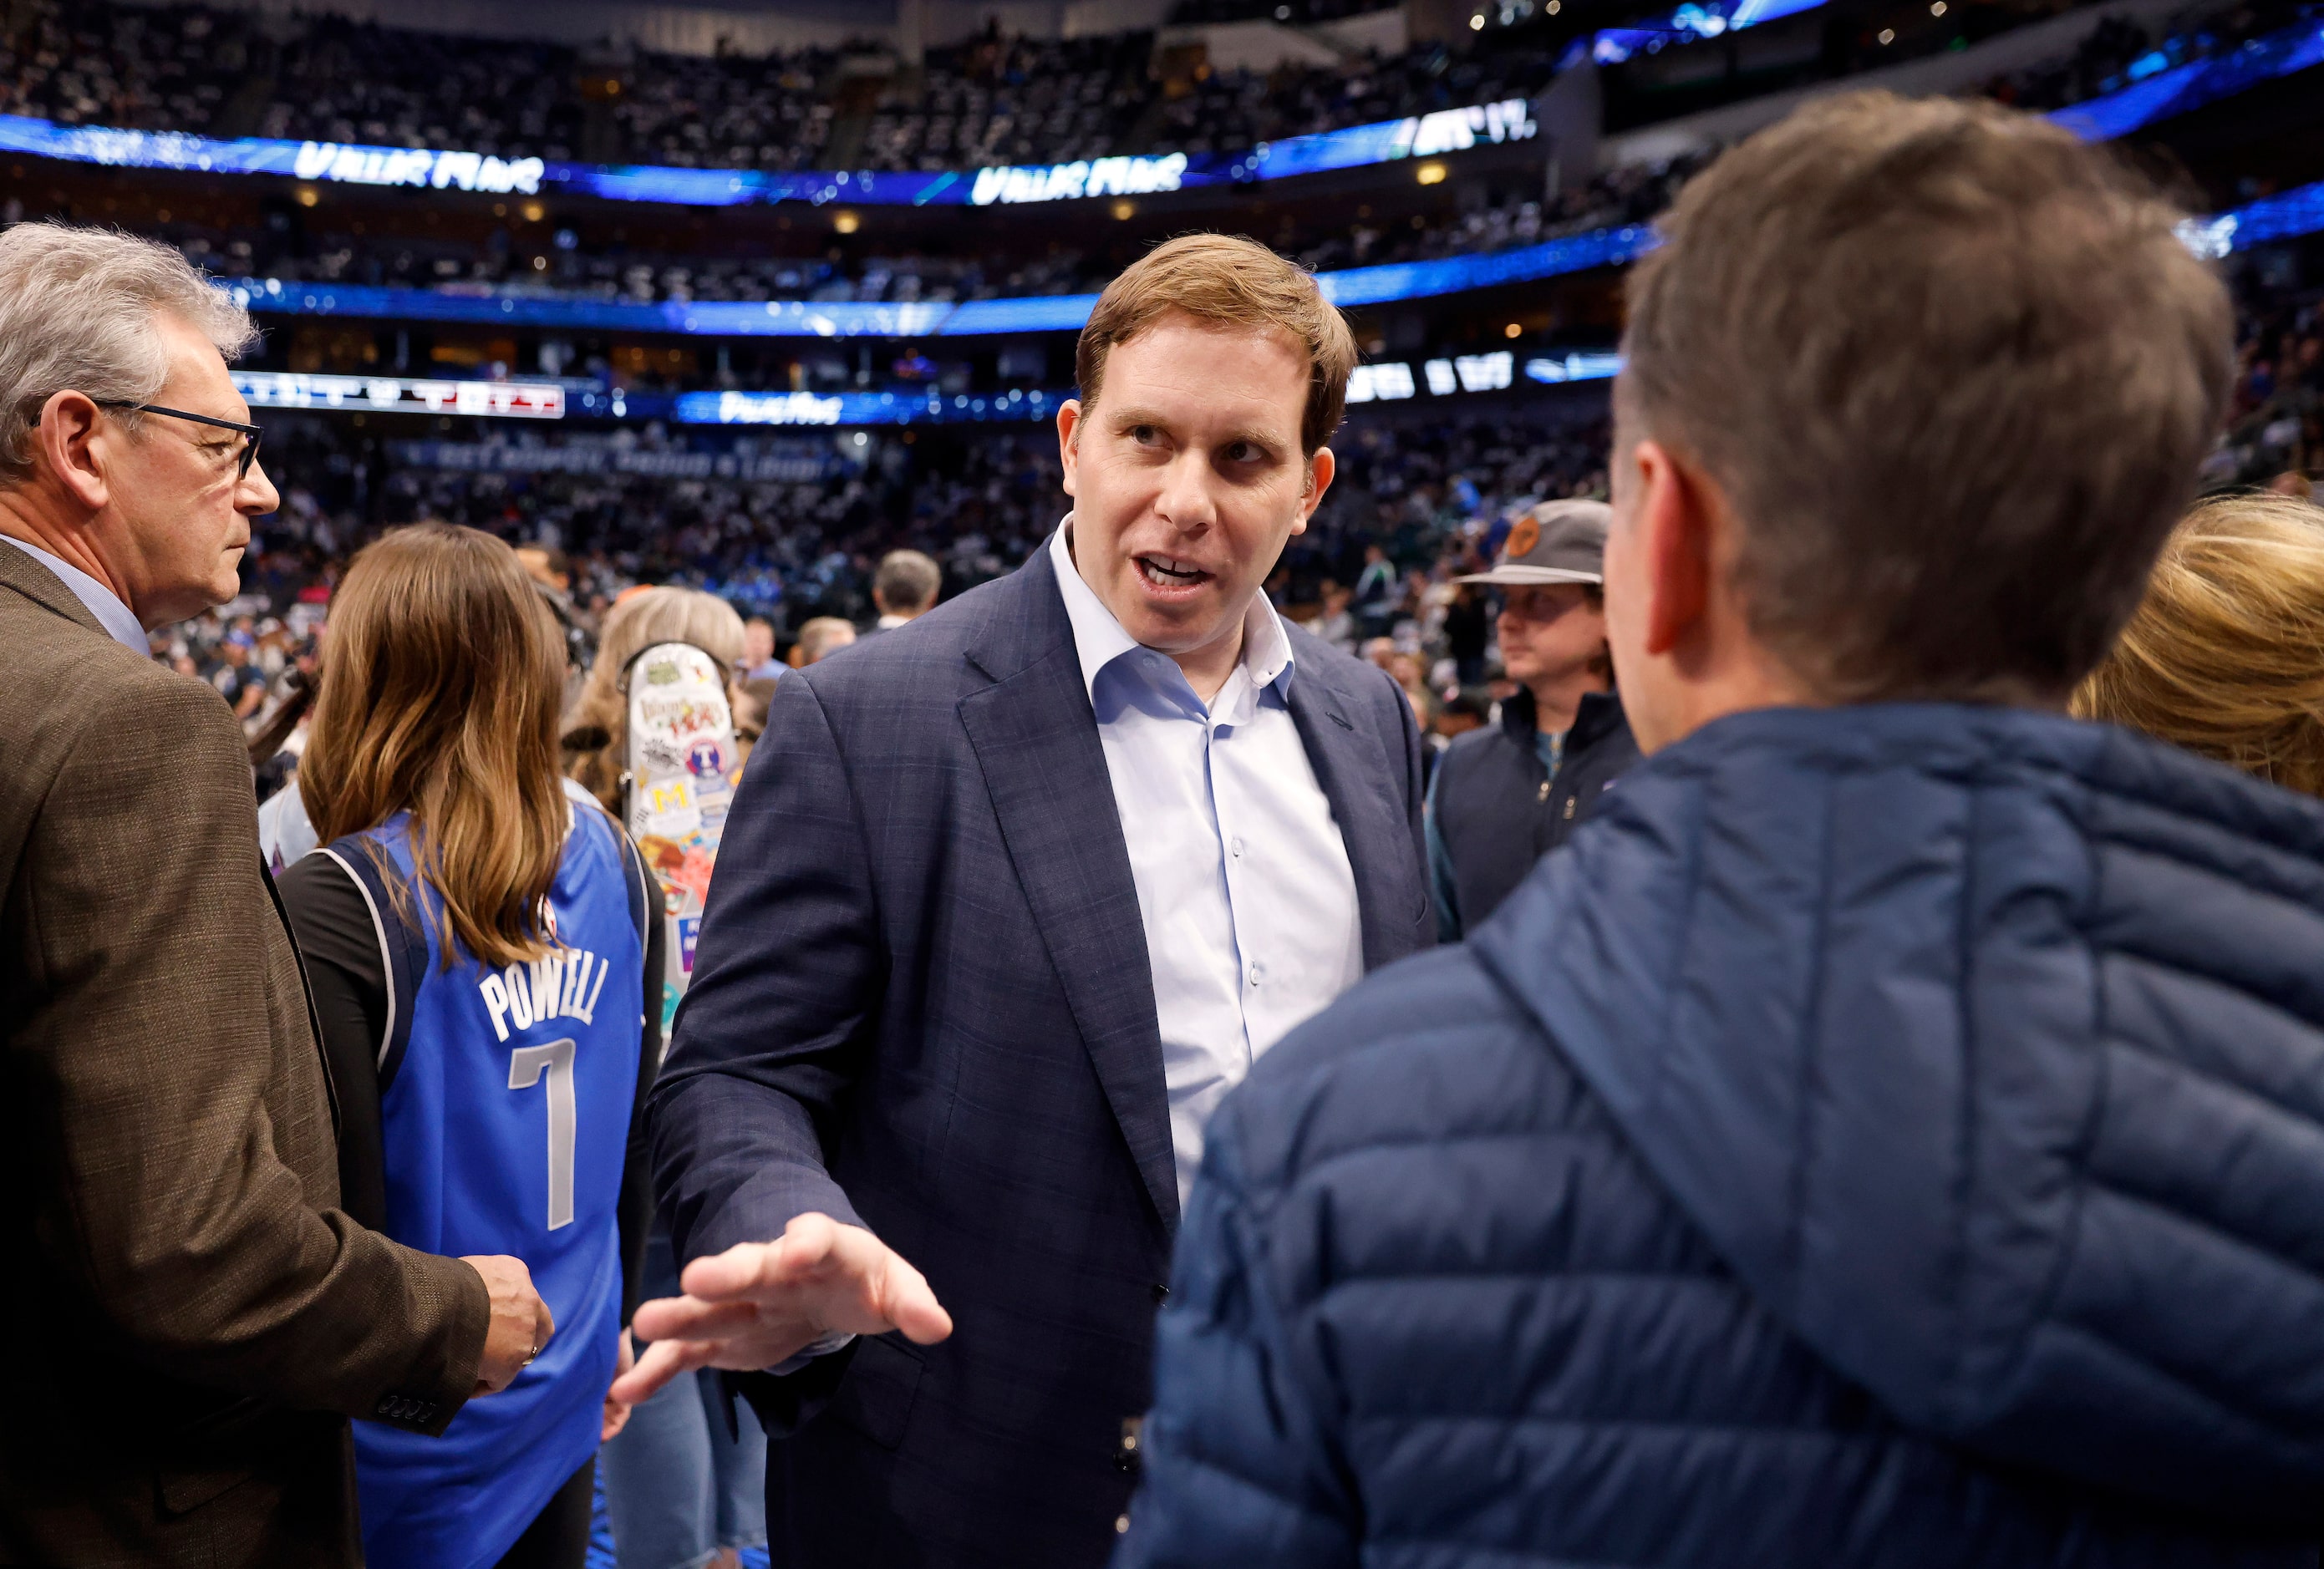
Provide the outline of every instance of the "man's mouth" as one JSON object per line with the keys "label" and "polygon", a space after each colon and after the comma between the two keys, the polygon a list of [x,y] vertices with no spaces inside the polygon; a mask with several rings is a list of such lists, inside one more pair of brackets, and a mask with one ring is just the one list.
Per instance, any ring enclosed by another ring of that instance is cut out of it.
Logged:
{"label": "man's mouth", "polygon": [[1193,588],[1209,580],[1212,574],[1182,559],[1157,554],[1144,554],[1133,558],[1142,579],[1150,586],[1166,590]]}

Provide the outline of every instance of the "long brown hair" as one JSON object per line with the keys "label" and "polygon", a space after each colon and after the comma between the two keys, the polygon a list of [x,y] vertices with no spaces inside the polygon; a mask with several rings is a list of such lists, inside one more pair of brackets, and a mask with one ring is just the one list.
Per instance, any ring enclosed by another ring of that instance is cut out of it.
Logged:
{"label": "long brown hair", "polygon": [[2111,654],[2080,688],[2071,705],[2077,716],[2123,724],[2296,791],[2324,797],[2324,509],[2289,497],[2246,493],[2217,498],[2199,505],[2168,539],[2143,601]]}
{"label": "long brown hair", "polygon": [[441,934],[444,966],[454,963],[452,939],[489,967],[538,958],[549,950],[540,913],[559,864],[570,813],[558,772],[557,719],[565,662],[562,639],[511,547],[490,535],[469,528],[429,521],[389,532],[355,555],[331,605],[316,711],[297,780],[320,842],[377,827],[399,812],[410,812],[413,865],[441,901],[450,931]]}

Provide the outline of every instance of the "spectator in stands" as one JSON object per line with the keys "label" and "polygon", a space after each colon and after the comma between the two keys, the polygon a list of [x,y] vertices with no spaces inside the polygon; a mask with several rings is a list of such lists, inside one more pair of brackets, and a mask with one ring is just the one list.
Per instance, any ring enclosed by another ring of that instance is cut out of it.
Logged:
{"label": "spectator in stands", "polygon": [[570,562],[562,547],[545,543],[534,543],[517,547],[517,558],[555,616],[566,650],[568,701],[595,656],[595,631],[589,616],[572,603]]}
{"label": "spectator in stands", "polygon": [[941,590],[942,573],[937,563],[925,553],[909,549],[890,552],[880,563],[873,580],[872,596],[879,615],[874,631],[885,632],[908,623],[935,608]]}
{"label": "spectator in stands", "polygon": [[1117,1564],[1690,1564],[1753,1566],[2304,1564],[2315,1554],[2324,1461],[2324,1289],[2312,1262],[2324,1224],[2324,1114],[2308,1087],[2323,1051],[2324,812],[2251,779],[2058,711],[2129,617],[2225,410],[2233,325],[2226,294],[2145,185],[2058,125],[1987,105],[1854,94],[1816,102],[1725,155],[1686,190],[1630,286],[1606,562],[1608,628],[1620,692],[1648,758],[1471,940],[1368,983],[1267,1057],[1216,1117],[1162,1328],[1143,1497]]}
{"label": "spectator in stands", "polygon": [[1353,610],[1366,632],[1374,637],[1385,635],[1400,610],[1402,589],[1398,575],[1383,546],[1369,542],[1364,548],[1364,564],[1353,589]]}
{"label": "spectator in stands", "polygon": [[1310,629],[1321,641],[1344,652],[1354,653],[1357,645],[1358,630],[1352,610],[1352,594],[1345,586],[1327,580],[1321,588],[1321,613]]}
{"label": "spectator in stands", "polygon": [[733,670],[745,651],[745,629],[734,609],[715,596],[692,589],[657,585],[624,594],[606,618],[598,656],[566,721],[561,745],[567,754],[567,772],[622,821],[625,809],[620,780],[629,765],[626,756],[629,667],[640,654],[659,642],[688,642],[700,648],[724,670]]}
{"label": "spectator in stands", "polygon": [[218,660],[205,676],[226,701],[237,721],[250,720],[264,702],[268,689],[264,674],[252,663],[251,655],[254,640],[250,631],[239,627],[229,632],[220,647]]}
{"label": "spectator in stands", "polygon": [[2324,798],[2324,510],[2301,500],[2243,493],[2208,500],[2194,509],[2168,541],[2139,608],[2109,655],[2075,695],[2075,714],[2130,727],[2293,791]]}
{"label": "spectator in stands", "polygon": [[798,638],[792,651],[792,668],[806,668],[819,663],[840,649],[853,645],[858,640],[854,626],[843,617],[818,617],[808,619],[801,628]]}
{"label": "spectator in stands", "polygon": [[355,1442],[365,1561],[380,1569],[496,1564],[500,1569],[582,1569],[590,1534],[596,1450],[629,1417],[605,1392],[630,1356],[626,1314],[636,1300],[651,1200],[642,1143],[631,1136],[659,1058],[659,1015],[642,1010],[653,909],[642,861],[618,826],[558,775],[558,722],[566,665],[563,632],[508,546],[475,528],[424,523],[389,533],[355,556],[336,601],[314,722],[298,784],[323,848],[290,866],[279,886],[306,962],[338,1110],[340,1189],[349,1215],[410,1246],[453,1252],[503,1252],[526,1262],[556,1325],[504,1395],[461,1414],[438,1436],[360,1422]]}
{"label": "spectator in stands", "polygon": [[771,622],[762,618],[753,618],[744,623],[742,653],[736,667],[740,681],[776,680],[788,667],[776,656],[777,633]]}
{"label": "spectator in stands", "polygon": [[1519,689],[1500,705],[1499,724],[1448,748],[1432,775],[1425,812],[1433,896],[1440,941],[1454,942],[1481,923],[1522,881],[1538,858],[1563,842],[1639,755],[1612,685],[1605,629],[1602,558],[1610,510],[1599,501],[1545,502],[1515,524],[1492,569],[1461,580],[1469,592],[1491,584],[1502,594],[1497,637],[1504,667]]}
{"label": "spectator in stands", "polygon": [[1250,242],[1203,234],[1157,246],[1111,284],[1089,318],[1057,432],[1073,510],[1024,570],[953,599],[919,626],[783,680],[728,822],[692,985],[653,1111],[660,1191],[687,1265],[685,1298],[640,1309],[651,1347],[622,1392],[704,1363],[735,1369],[761,1413],[788,1435],[770,1455],[770,1533],[781,1563],[863,1561],[1086,1569],[1103,1559],[1129,1495],[1169,1236],[1200,1157],[1206,1111],[1277,1036],[1360,975],[1431,939],[1418,840],[1419,738],[1399,695],[1377,674],[1282,624],[1259,589],[1328,488],[1353,339],[1307,274]]}
{"label": "spectator in stands", "polygon": [[359,1564],[346,1461],[349,1415],[438,1434],[473,1395],[505,1386],[546,1328],[523,1265],[511,1257],[435,1258],[363,1228],[340,1209],[331,1099],[292,943],[260,866],[245,740],[214,692],[153,662],[147,634],[233,598],[252,520],[279,500],[255,457],[258,431],[226,367],[256,335],[246,315],[168,249],[108,232],[23,224],[0,235],[0,629],[10,676],[0,687],[0,862],[11,867],[0,912],[0,1042],[12,1189],[0,1258],[0,1322],[26,1347],[0,1401],[0,1555],[21,1563],[236,1565]]}

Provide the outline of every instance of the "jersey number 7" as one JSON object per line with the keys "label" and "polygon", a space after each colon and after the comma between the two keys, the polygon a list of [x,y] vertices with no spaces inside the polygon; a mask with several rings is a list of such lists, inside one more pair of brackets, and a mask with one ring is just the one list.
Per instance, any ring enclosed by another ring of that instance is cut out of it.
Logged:
{"label": "jersey number 7", "polygon": [[508,1087],[512,1090],[528,1089],[540,1081],[545,1069],[548,1076],[548,1229],[552,1231],[570,1224],[574,1220],[575,1155],[576,1138],[576,1112],[575,1081],[576,1041],[568,1038],[542,1045],[516,1048],[512,1054]]}

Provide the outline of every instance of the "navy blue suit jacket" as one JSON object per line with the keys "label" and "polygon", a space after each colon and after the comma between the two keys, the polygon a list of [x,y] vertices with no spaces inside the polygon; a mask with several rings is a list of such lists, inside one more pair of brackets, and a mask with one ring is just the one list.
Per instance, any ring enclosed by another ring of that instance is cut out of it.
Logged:
{"label": "navy blue suit jacket", "polygon": [[[813,1210],[867,1226],[923,1271],[956,1324],[950,1341],[924,1350],[892,1335],[863,1340],[790,1376],[742,1381],[770,1429],[770,1529],[777,1565],[920,1564],[1088,1569],[1105,1560],[1133,1482],[1120,1454],[1124,1422],[1148,1404],[1150,1344],[1178,1212],[1168,1107],[1147,948],[1123,832],[1055,572],[1045,551],[1020,571],[780,683],[727,824],[691,985],[651,1110],[658,1186],[682,1260],[779,1236],[793,1216]],[[1427,946],[1432,933],[1420,838],[1420,745],[1407,702],[1386,675],[1295,629],[1289,707],[1342,831],[1354,875],[1368,968]]]}

